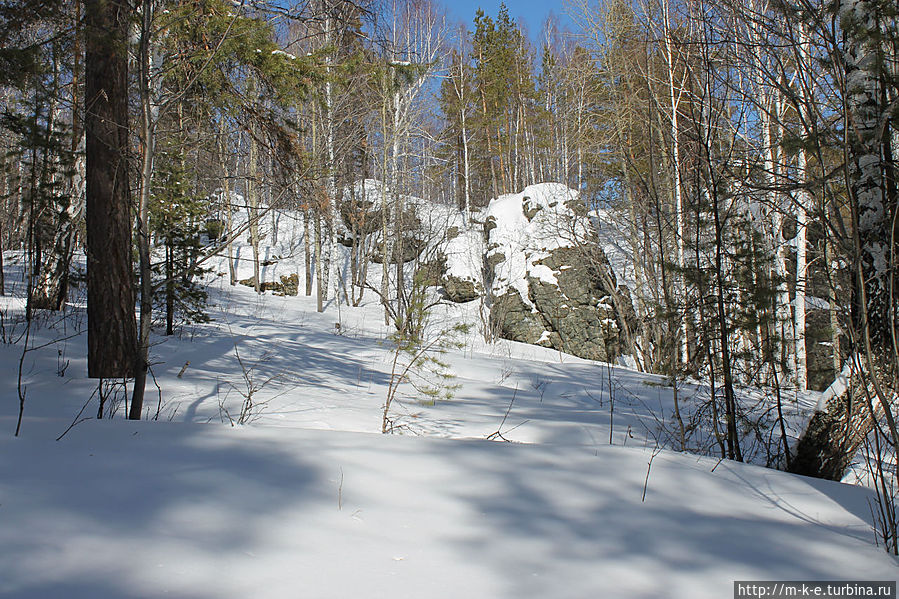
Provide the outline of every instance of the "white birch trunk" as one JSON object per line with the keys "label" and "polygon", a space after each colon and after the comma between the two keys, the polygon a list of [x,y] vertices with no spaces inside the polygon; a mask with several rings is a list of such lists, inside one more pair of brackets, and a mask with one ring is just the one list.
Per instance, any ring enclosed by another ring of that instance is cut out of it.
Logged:
{"label": "white birch trunk", "polygon": [[[808,273],[807,268],[808,228],[808,212],[810,208],[810,193],[805,190],[800,190],[797,194],[796,221],[797,232],[794,242],[796,254],[796,275],[794,315],[794,333],[796,369],[795,378],[797,388],[804,391],[807,387],[807,358],[806,335],[806,297]],[[805,150],[800,150],[798,160],[798,173],[805,181],[807,168],[807,158]]]}
{"label": "white birch trunk", "polygon": [[[679,105],[681,92],[676,88],[674,73],[675,69],[670,26],[670,18],[668,0],[663,0],[663,7],[665,50],[667,66],[669,100],[671,113],[671,127],[673,162],[675,211],[676,215],[676,245],[677,263],[679,270],[683,273],[685,266],[685,218],[683,200],[680,153],[679,132]],[[689,362],[688,331],[688,319],[685,310],[681,319],[680,342],[680,358],[683,364]],[[686,288],[682,275],[676,277],[676,292],[678,300],[683,304],[686,300]]]}
{"label": "white birch trunk", "polygon": [[[806,300],[808,274],[807,270],[808,234],[809,213],[813,207],[813,197],[806,187],[812,182],[808,167],[808,156],[805,147],[800,147],[797,160],[797,175],[800,185],[796,195],[796,236],[794,242],[796,254],[796,285],[794,315],[794,326],[796,366],[795,377],[797,388],[804,391],[807,387]],[[811,101],[807,85],[801,75],[798,79],[800,102],[800,117],[808,133],[811,127],[809,120],[811,116],[807,103]],[[799,53],[804,67],[801,71],[806,71],[809,65],[808,43],[808,34],[804,25],[800,25],[800,42]]]}
{"label": "white birch trunk", "polygon": [[780,338],[780,346],[784,353],[783,360],[777,360],[777,368],[783,368],[779,381],[793,381],[796,370],[795,347],[793,340],[794,321],[792,311],[792,306],[788,284],[787,249],[783,235],[784,231],[784,216],[781,195],[774,189],[780,182],[777,146],[780,142],[781,134],[775,135],[774,130],[780,133],[780,127],[773,122],[771,117],[772,111],[778,121],[782,111],[782,103],[779,96],[775,97],[776,91],[764,102],[769,108],[762,112],[764,154],[763,161],[767,184],[771,190],[769,194],[769,202],[771,206],[771,235],[774,260],[774,272],[777,282],[776,293],[775,326]]}
{"label": "white birch trunk", "polygon": [[253,259],[253,276],[254,288],[257,293],[261,292],[259,249],[259,203],[257,183],[259,179],[258,174],[258,156],[256,140],[251,132],[249,136],[249,150],[248,165],[249,169],[246,186],[249,238],[251,246]]}

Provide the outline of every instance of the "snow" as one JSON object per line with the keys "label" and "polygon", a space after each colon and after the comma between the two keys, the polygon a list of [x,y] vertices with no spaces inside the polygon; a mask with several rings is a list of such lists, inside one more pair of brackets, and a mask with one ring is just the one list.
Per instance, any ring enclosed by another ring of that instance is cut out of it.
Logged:
{"label": "snow", "polygon": [[483,233],[475,229],[467,229],[462,231],[455,237],[447,241],[444,245],[444,251],[446,258],[447,274],[462,279],[480,282],[484,251]]}
{"label": "snow", "polygon": [[274,55],[284,56],[286,58],[290,60],[296,60],[297,57],[295,55],[280,49],[271,50],[271,54]]}
{"label": "snow", "polygon": [[[435,327],[464,321],[475,326],[444,358],[460,386],[452,400],[428,403],[403,384],[391,412],[401,434],[378,435],[393,353],[376,295],[368,293],[358,309],[337,303],[332,289],[324,314],[316,312],[314,298],[275,296],[228,284],[224,259],[211,263],[210,323],[186,326],[177,337],[153,337],[154,381],[147,388],[147,421],[123,421],[124,395],[112,393],[106,408],[116,417],[97,421],[96,381],[86,379],[84,289],[75,287],[67,316],[41,315],[22,366],[26,403],[21,437],[14,438],[18,366],[23,344],[0,343],[0,368],[6,398],[0,406],[0,578],[0,595],[19,598],[176,597],[195,599],[326,597],[698,598],[731,596],[733,580],[896,579],[896,563],[873,543],[869,490],[665,449],[672,447],[671,392],[667,379],[515,342],[486,343],[480,334],[477,302],[435,307]],[[261,220],[265,281],[295,272],[304,278],[301,216],[275,211]],[[21,262],[6,253],[8,297],[0,297],[4,340],[22,335]],[[539,237],[539,228],[524,225],[520,194],[496,202],[497,226]],[[785,403],[790,431],[795,435],[820,396],[809,392]],[[482,239],[460,226],[461,234],[448,244],[460,273]],[[680,385],[681,409],[689,415],[708,388],[702,381]],[[231,426],[249,383],[257,388],[248,425]],[[739,389],[746,410],[770,408],[763,390]],[[245,234],[237,241],[239,278],[253,274]],[[525,192],[545,210],[555,209],[551,186]],[[689,449],[706,454],[715,442],[698,429]],[[434,219],[456,219],[449,208],[432,208]],[[336,264],[346,273],[346,249],[338,246]],[[764,463],[762,451],[748,443],[746,454]],[[371,280],[379,281],[381,267],[372,264]]]}
{"label": "snow", "polygon": [[530,266],[529,273],[530,276],[546,284],[558,286],[558,281],[553,272],[548,266],[541,264]]}
{"label": "snow", "polygon": [[640,501],[651,451],[610,447],[596,453],[568,446],[534,446],[257,427],[90,421],[77,427],[58,443],[50,440],[55,431],[48,423],[32,423],[32,433],[24,439],[3,438],[0,466],[5,526],[1,530],[0,593],[21,598],[59,596],[77,598],[170,596],[198,598],[291,597],[588,597],[592,596],[717,598],[730,595],[733,579],[885,579],[896,575],[891,559],[869,544],[870,532],[864,522],[864,491],[846,486],[787,476],[767,470],[664,452],[653,459],[644,501]]}
{"label": "snow", "polygon": [[826,411],[827,402],[834,398],[842,395],[849,387],[849,382],[852,376],[853,365],[862,363],[854,356],[852,360],[847,360],[841,372],[835,379],[821,394],[818,402],[815,407],[816,411]]}
{"label": "snow", "polygon": [[[501,296],[510,288],[518,290],[523,300],[528,303],[527,280],[529,276],[553,285],[559,284],[550,268],[536,262],[548,256],[550,251],[562,247],[573,247],[587,235],[586,224],[575,217],[574,213],[566,203],[577,200],[579,193],[560,183],[543,183],[526,187],[521,193],[503,195],[491,201],[483,214],[485,219],[492,219],[496,224],[489,237],[490,246],[488,256],[502,254],[506,259],[495,266],[493,290],[494,295]],[[526,210],[537,210],[530,220],[525,214]]]}
{"label": "snow", "polygon": [[371,204],[375,208],[380,209],[382,205],[382,197],[385,192],[389,195],[390,191],[387,185],[378,180],[372,179],[365,179],[354,183],[352,192],[348,189],[344,190],[343,197],[344,201],[350,201],[355,194],[356,201],[364,201]]}
{"label": "snow", "polygon": [[596,210],[591,213],[592,221],[597,231],[600,246],[609,261],[611,267],[619,282],[633,290],[638,289],[632,256],[633,251],[632,246],[629,242],[629,234],[625,229],[627,225],[619,215],[607,210]]}

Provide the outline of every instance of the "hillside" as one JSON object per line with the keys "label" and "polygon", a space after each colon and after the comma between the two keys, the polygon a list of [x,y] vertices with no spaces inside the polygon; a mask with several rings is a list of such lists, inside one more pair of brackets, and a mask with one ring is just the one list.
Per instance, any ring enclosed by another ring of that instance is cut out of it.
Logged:
{"label": "hillside", "polygon": [[[185,326],[176,337],[155,337],[146,422],[125,421],[122,389],[109,386],[102,422],[97,420],[96,382],[86,379],[83,290],[79,288],[65,315],[40,318],[21,364],[26,409],[21,436],[14,439],[18,370],[24,340],[0,347],[4,398],[0,423],[8,433],[0,438],[0,595],[12,597],[481,597],[729,597],[734,579],[895,579],[896,563],[873,544],[869,490],[673,451],[672,392],[666,379],[511,340],[483,341],[477,302],[439,304],[432,317],[437,329],[465,321],[472,329],[443,355],[458,387],[452,399],[432,402],[403,382],[390,413],[395,435],[378,435],[395,352],[376,295],[370,291],[357,309],[330,298],[321,314],[310,296],[278,296],[227,283],[227,265],[219,259],[210,274],[209,323]],[[297,272],[304,279],[300,216],[286,211],[268,219],[265,281]],[[679,388],[684,410],[697,425],[688,450],[713,454],[714,438],[703,426],[703,382],[695,381]],[[23,333],[19,282],[2,300],[5,338]],[[817,394],[806,394],[790,403],[789,423],[794,435],[804,422]],[[762,413],[769,405],[764,393],[744,388],[741,401]],[[746,434],[747,456],[766,464],[765,446]],[[20,275],[14,254],[7,254],[7,283]],[[240,278],[253,274],[246,259],[239,261]],[[346,265],[348,249],[337,247],[338,264]],[[245,259],[250,249],[240,240],[237,255]],[[381,266],[372,264],[371,281],[378,281]]]}

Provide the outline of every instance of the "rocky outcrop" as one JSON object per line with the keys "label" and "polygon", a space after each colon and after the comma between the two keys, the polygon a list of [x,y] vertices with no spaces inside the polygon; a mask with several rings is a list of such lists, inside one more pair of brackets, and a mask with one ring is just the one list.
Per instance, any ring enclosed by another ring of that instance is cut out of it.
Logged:
{"label": "rocky outcrop", "polygon": [[536,263],[547,266],[556,280],[556,285],[534,277],[527,278],[530,298],[550,334],[549,338],[554,348],[585,358],[603,361],[615,360],[622,351],[621,329],[610,293],[604,288],[603,278],[596,270],[609,267],[606,261],[596,265],[591,262],[603,256],[591,252],[591,256],[585,256],[579,248],[558,248]]}
{"label": "rocky outcrop", "polygon": [[[295,273],[288,276],[280,275],[280,282],[264,281],[260,284],[260,292],[272,291],[276,295],[297,296],[299,288],[299,275]],[[255,287],[255,277],[239,280],[238,283],[248,287]]]}
{"label": "rocky outcrop", "polygon": [[[558,184],[543,184],[526,188],[523,193],[507,195],[492,201],[485,212],[482,238],[479,244],[464,240],[465,248],[478,247],[478,266],[460,250],[449,251],[454,272],[443,276],[443,286],[452,301],[470,301],[489,291],[490,320],[493,331],[502,338],[549,347],[589,359],[611,361],[630,351],[628,331],[633,329],[633,313],[627,288],[619,285],[606,257],[600,248],[586,210],[576,192]],[[466,258],[470,266],[459,265]]]}
{"label": "rocky outcrop", "polygon": [[[396,264],[400,257],[404,263],[410,263],[420,256],[427,244],[426,242],[413,234],[409,234],[404,237],[401,249],[396,243],[390,246],[389,250],[390,254],[389,259],[389,264]],[[370,257],[373,263],[383,264],[384,260],[381,247],[377,244],[374,248]]]}
{"label": "rocky outcrop", "polygon": [[[442,207],[411,198],[403,198],[402,224],[395,222],[397,215],[388,214],[390,231],[404,230],[403,244],[392,246],[386,258],[377,243],[372,244],[370,258],[377,263],[415,262],[420,275],[429,285],[440,285],[448,299],[459,304],[482,299],[489,310],[489,325],[494,335],[511,340],[540,345],[593,360],[614,361],[620,354],[632,352],[628,331],[633,329],[628,289],[617,285],[616,277],[598,244],[597,233],[577,192],[559,184],[541,184],[528,187],[520,193],[500,196],[466,222],[452,207]],[[382,185],[368,180],[346,197],[340,211],[340,220],[350,243],[365,235],[376,235],[382,220],[381,203]]]}
{"label": "rocky outcrop", "polygon": [[288,276],[282,275],[280,276],[282,291],[285,296],[297,296],[299,291],[299,276],[297,273],[293,273]]}
{"label": "rocky outcrop", "polygon": [[380,199],[382,190],[380,182],[373,180],[363,180],[344,190],[343,196],[337,205],[337,211],[342,226],[338,227],[339,238],[344,245],[351,245],[353,237],[359,238],[375,232],[381,229],[383,225],[383,212]]}
{"label": "rocky outcrop", "polygon": [[546,330],[545,324],[539,313],[534,308],[533,304],[524,300],[517,289],[512,288],[505,293],[493,299],[490,311],[490,319],[493,330],[502,338],[525,343],[554,347],[551,337],[551,333]]}
{"label": "rocky outcrop", "polygon": [[456,303],[465,303],[477,299],[483,295],[483,285],[478,281],[447,274],[442,277],[441,282],[447,297],[452,301]]}
{"label": "rocky outcrop", "polygon": [[796,445],[788,470],[792,473],[838,481],[843,478],[875,423],[867,406],[866,395],[872,397],[875,393],[866,377],[853,376],[851,367],[847,367],[830,387],[824,391],[814,414]]}
{"label": "rocky outcrop", "polygon": [[494,299],[491,309],[491,320],[502,338],[549,347],[588,359],[603,361],[613,361],[625,350],[620,319],[613,300],[597,271],[598,266],[589,262],[597,256],[586,259],[577,248],[558,248],[534,263],[549,269],[540,276],[527,276],[526,281],[527,300],[523,299],[519,288],[511,288]]}
{"label": "rocky outcrop", "polygon": [[[402,244],[391,244],[387,262],[394,264],[401,260],[406,264],[418,258],[427,245],[430,233],[423,225],[422,219],[418,213],[418,199],[403,196],[403,210],[398,210],[393,202],[388,203],[388,209],[384,211],[383,196],[385,191],[390,195],[390,191],[377,180],[367,179],[345,189],[342,200],[337,205],[336,233],[338,242],[347,247],[352,247],[369,236],[376,236],[383,229],[385,214],[387,219],[387,226],[392,233],[398,229],[403,231]],[[381,264],[385,261],[380,243],[375,241],[370,257],[373,262]]]}

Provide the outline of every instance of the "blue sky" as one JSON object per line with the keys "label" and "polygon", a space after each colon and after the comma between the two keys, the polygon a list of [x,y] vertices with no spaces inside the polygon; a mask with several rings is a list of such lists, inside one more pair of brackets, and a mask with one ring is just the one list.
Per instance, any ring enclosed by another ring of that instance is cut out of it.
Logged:
{"label": "blue sky", "polygon": [[[573,28],[570,20],[564,14],[564,9],[560,2],[552,2],[533,0],[518,1],[508,0],[504,2],[513,21],[518,21],[521,17],[526,24],[532,40],[536,40],[539,36],[543,24],[548,14],[552,12],[559,17],[563,27]],[[476,11],[479,7],[487,14],[494,17],[498,14],[501,0],[443,0],[450,18],[454,21],[463,21],[469,28],[473,27],[473,22]]]}

